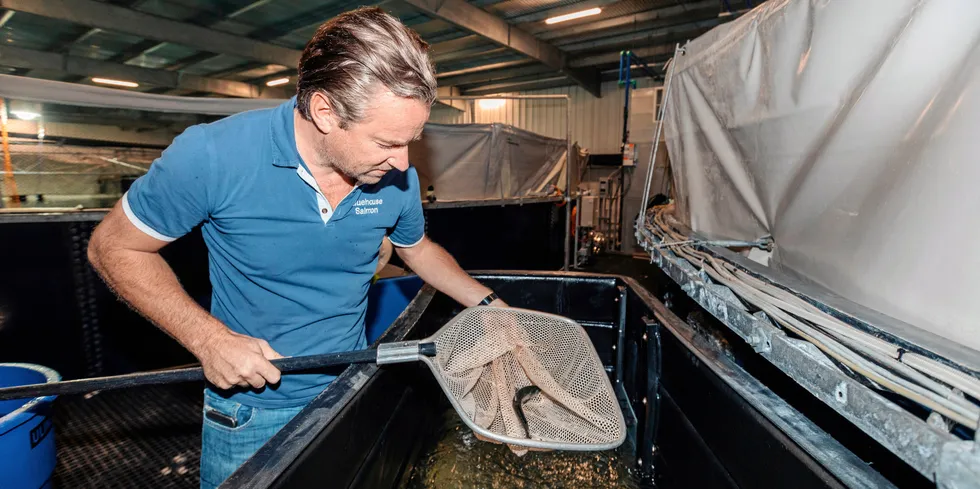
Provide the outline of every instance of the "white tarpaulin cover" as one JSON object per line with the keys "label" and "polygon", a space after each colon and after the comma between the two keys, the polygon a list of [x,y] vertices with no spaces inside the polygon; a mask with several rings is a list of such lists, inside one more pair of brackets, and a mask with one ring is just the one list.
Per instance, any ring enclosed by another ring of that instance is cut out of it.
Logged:
{"label": "white tarpaulin cover", "polygon": [[564,159],[567,148],[566,140],[550,138],[503,124],[472,124],[458,125],[426,124],[421,140],[409,145],[409,159],[418,172],[423,190],[432,184],[438,200],[474,200],[519,198],[545,194],[549,183],[554,183],[560,188],[565,188]]}
{"label": "white tarpaulin cover", "polygon": [[980,2],[957,0],[771,0],[751,12],[692,41],[676,62],[666,117],[666,139],[674,173],[680,216],[698,233],[712,238],[753,239],[772,234],[777,247],[772,259],[773,266],[800,275],[847,299],[980,351],[980,251],[980,165],[976,162],[980,149]]}
{"label": "white tarpaulin cover", "polygon": [[[218,115],[228,115],[254,109],[275,107],[285,101],[278,99],[189,97],[146,93],[140,92],[33,78],[24,76],[0,75],[0,96],[17,100],[91,107],[105,107],[152,111]],[[0,60],[4,54],[0,50]]]}

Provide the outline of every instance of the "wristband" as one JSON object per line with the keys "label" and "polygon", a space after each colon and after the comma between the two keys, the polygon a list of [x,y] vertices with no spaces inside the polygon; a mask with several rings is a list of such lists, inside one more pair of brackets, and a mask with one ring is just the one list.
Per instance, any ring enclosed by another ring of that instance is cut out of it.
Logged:
{"label": "wristband", "polygon": [[482,300],[479,304],[484,306],[489,305],[495,300],[499,298],[495,292],[492,292]]}

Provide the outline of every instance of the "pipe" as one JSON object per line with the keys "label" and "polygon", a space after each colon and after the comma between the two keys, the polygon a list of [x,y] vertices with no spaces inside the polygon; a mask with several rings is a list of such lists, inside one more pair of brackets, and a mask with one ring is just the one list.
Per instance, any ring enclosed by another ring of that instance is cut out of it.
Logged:
{"label": "pipe", "polygon": [[[669,66],[665,84],[664,95],[654,139],[654,143],[651,152],[650,162],[648,166],[644,189],[643,197],[640,205],[641,209],[636,222],[637,229],[643,229],[645,223],[647,204],[649,200],[650,186],[652,182],[653,172],[664,123],[664,116],[669,98],[675,63],[671,62]],[[678,54],[682,52],[680,45],[676,44],[675,51],[672,60],[676,60]]]}
{"label": "pipe", "polygon": [[570,197],[573,193],[571,188],[572,180],[571,176],[572,172],[571,166],[572,156],[572,143],[570,127],[570,96],[564,95],[566,106],[566,178],[565,201],[566,218],[565,233],[564,260],[563,271],[569,271],[569,258],[571,245],[570,241],[571,237],[571,232],[568,225],[571,221],[571,206]]}
{"label": "pipe", "polygon": [[582,210],[581,208],[582,196],[577,191],[576,196],[576,211],[574,240],[573,251],[573,268],[578,268],[578,262],[579,240],[580,240],[579,231],[581,220],[581,214]]}
{"label": "pipe", "polygon": [[5,177],[4,178],[4,186],[7,194],[11,199],[11,207],[19,207],[19,194],[14,177],[13,172],[9,146],[9,135],[7,129],[8,121],[7,106],[5,98],[0,98],[0,138],[2,138],[3,164]]}

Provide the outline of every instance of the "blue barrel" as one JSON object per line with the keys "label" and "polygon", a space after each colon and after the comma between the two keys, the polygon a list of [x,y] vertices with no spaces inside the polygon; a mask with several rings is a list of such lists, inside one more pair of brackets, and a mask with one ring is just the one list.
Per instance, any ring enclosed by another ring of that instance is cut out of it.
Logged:
{"label": "blue barrel", "polygon": [[[7,489],[28,489],[49,488],[56,463],[56,451],[54,429],[52,417],[52,403],[55,396],[38,398],[0,401],[0,475],[0,487]],[[0,387],[7,387],[60,381],[60,375],[52,369],[38,365],[19,363],[0,363]]]}
{"label": "blue barrel", "polygon": [[367,343],[371,344],[383,334],[417,294],[423,285],[423,281],[416,275],[380,279],[371,286],[368,293],[368,305],[365,322]]}

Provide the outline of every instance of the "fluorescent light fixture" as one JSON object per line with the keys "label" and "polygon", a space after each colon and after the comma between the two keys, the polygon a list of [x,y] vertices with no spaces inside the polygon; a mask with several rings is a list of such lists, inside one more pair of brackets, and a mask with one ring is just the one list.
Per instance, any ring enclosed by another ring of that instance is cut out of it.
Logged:
{"label": "fluorescent light fixture", "polygon": [[26,120],[28,121],[33,120],[41,116],[35,112],[16,110],[12,110],[11,114],[22,120]]}
{"label": "fluorescent light fixture", "polygon": [[94,77],[90,79],[95,83],[123,87],[131,88],[135,88],[139,86],[138,83],[127,81],[103,78]]}
{"label": "fluorescent light fixture", "polygon": [[266,84],[267,86],[272,87],[286,84],[291,80],[287,77],[283,77],[285,78],[280,78],[268,81]]}
{"label": "fluorescent light fixture", "polygon": [[577,19],[594,15],[601,13],[602,9],[597,7],[581,11],[558,16],[549,18],[545,20],[545,24],[554,24],[566,21]]}
{"label": "fluorescent light fixture", "polygon": [[480,109],[497,109],[502,107],[506,104],[504,99],[481,99],[478,101]]}

